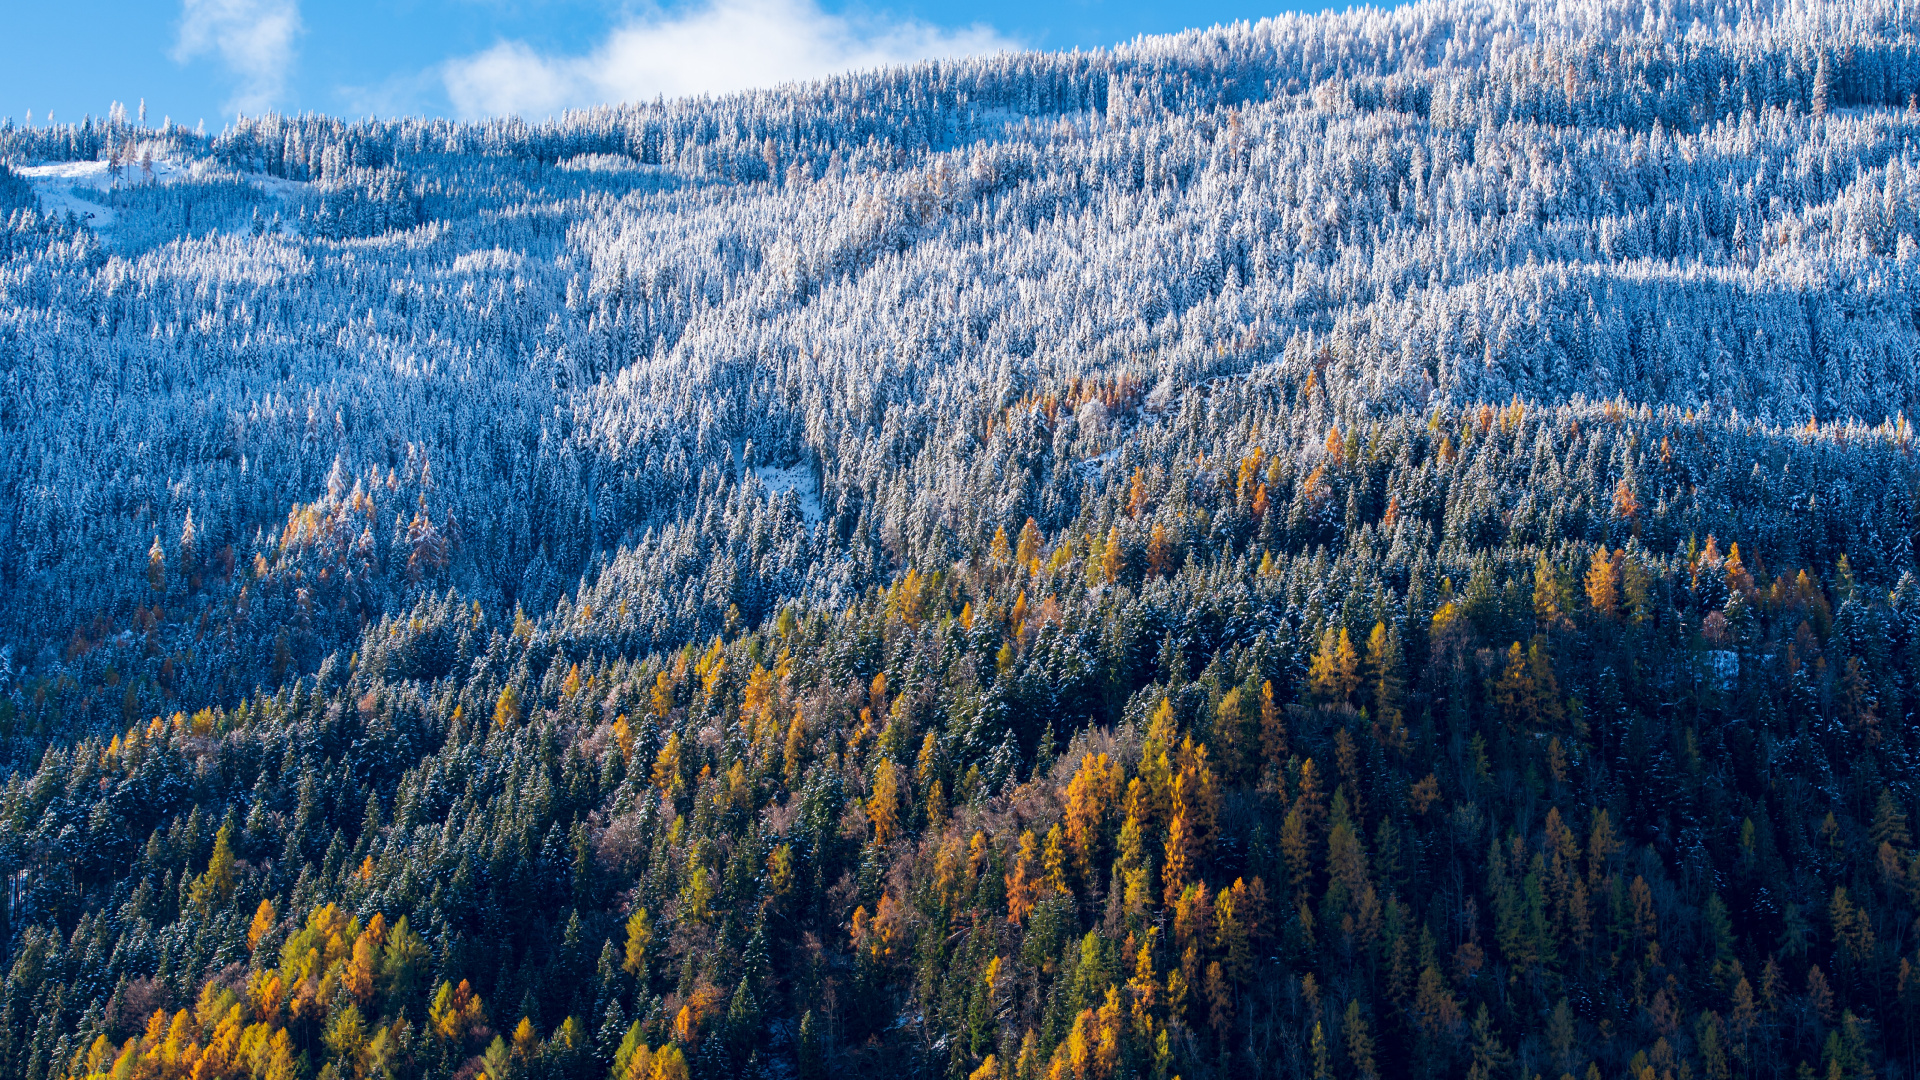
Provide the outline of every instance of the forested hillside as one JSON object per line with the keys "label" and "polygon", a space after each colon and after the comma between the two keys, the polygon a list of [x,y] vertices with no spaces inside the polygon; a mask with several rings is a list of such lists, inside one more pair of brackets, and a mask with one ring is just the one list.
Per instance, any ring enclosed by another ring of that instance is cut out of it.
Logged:
{"label": "forested hillside", "polygon": [[1920,1062],[1920,482],[1910,414],[1920,401],[1920,4],[1424,2],[1139,40],[1112,51],[942,61],[732,97],[610,106],[540,124],[248,116],[213,134],[126,118],[0,131],[0,1076],[129,1080],[692,1080],[914,1076],[977,1080],[1253,1077],[1693,1080],[1910,1077]]}

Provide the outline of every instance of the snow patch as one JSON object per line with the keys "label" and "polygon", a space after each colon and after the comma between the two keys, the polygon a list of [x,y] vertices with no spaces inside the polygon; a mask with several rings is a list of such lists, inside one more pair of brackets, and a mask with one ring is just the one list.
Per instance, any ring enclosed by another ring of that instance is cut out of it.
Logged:
{"label": "snow patch", "polygon": [[[184,162],[165,158],[154,158],[144,164],[136,161],[124,164],[117,169],[102,160],[67,161],[17,167],[13,170],[32,184],[46,214],[63,216],[68,212],[97,230],[119,224],[121,214],[87,198],[84,193],[88,189],[106,192],[115,188],[219,179],[237,179],[278,198],[298,197],[310,191],[313,185],[258,173],[235,174],[207,161]],[[291,224],[283,225],[283,231],[292,232]]]}
{"label": "snow patch", "polygon": [[1723,690],[1730,690],[1736,685],[1740,668],[1739,654],[1732,650],[1713,650],[1708,653],[1709,666],[1716,685]]}
{"label": "snow patch", "polygon": [[138,162],[122,165],[117,172],[105,161],[69,161],[22,167],[14,170],[37,185],[83,186],[106,190],[118,184],[168,183],[189,170],[178,162],[156,158],[151,161],[151,174]]}
{"label": "snow patch", "polygon": [[659,173],[665,172],[658,167],[645,165],[628,156],[604,153],[589,153],[576,155],[558,163],[557,168],[563,171],[615,173],[629,172],[644,173],[648,172]]}
{"label": "snow patch", "polygon": [[449,274],[479,276],[491,273],[510,273],[518,271],[524,263],[524,258],[519,252],[509,251],[496,246],[490,249],[463,253],[455,258],[449,269]]}
{"label": "snow patch", "polygon": [[1117,460],[1124,446],[1122,443],[1102,453],[1080,461],[1077,467],[1090,478],[1105,470],[1106,467]]}
{"label": "snow patch", "polygon": [[312,191],[313,185],[309,182],[292,180],[263,173],[244,173],[238,178],[268,194],[283,198],[302,196]]}
{"label": "snow patch", "polygon": [[113,209],[88,200],[79,193],[81,189],[107,191],[118,185],[174,182],[192,170],[170,159],[153,158],[145,164],[130,162],[116,169],[107,162],[98,160],[58,162],[22,167],[15,170],[32,184],[44,210],[53,216],[69,213],[96,229],[110,227],[117,223],[119,216]]}
{"label": "snow patch", "polygon": [[770,493],[776,496],[792,491],[796,494],[801,514],[810,523],[816,523],[824,516],[817,482],[810,467],[803,462],[783,467],[767,466],[754,466],[753,471]]}
{"label": "snow patch", "polygon": [[111,208],[88,201],[75,195],[71,187],[46,186],[35,184],[35,192],[45,213],[51,216],[62,216],[71,213],[79,220],[96,229],[112,226],[117,220],[117,215]]}

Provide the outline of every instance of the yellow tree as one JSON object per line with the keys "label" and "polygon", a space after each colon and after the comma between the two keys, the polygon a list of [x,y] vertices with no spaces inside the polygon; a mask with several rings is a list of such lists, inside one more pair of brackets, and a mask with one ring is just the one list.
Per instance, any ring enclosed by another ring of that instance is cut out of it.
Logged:
{"label": "yellow tree", "polygon": [[342,983],[357,1004],[364,1008],[370,1008],[373,1003],[377,977],[384,957],[384,947],[387,928],[382,914],[376,913],[354,942],[351,956],[343,974]]}
{"label": "yellow tree", "polygon": [[1359,684],[1359,659],[1347,630],[1343,627],[1336,629],[1330,628],[1322,634],[1318,649],[1309,666],[1309,690],[1322,703],[1342,705],[1350,703],[1351,696]]}
{"label": "yellow tree", "polygon": [[626,934],[625,953],[622,966],[625,971],[637,978],[643,978],[648,965],[648,952],[653,936],[652,924],[648,910],[643,907],[635,910],[625,924]]}
{"label": "yellow tree", "polygon": [[1730,594],[1750,598],[1755,590],[1754,578],[1744,565],[1737,542],[1731,546],[1724,568],[1725,582]]}
{"label": "yellow tree", "polygon": [[512,725],[518,721],[522,713],[519,692],[513,685],[510,684],[503,688],[497,700],[493,716],[494,726],[503,729]]}
{"label": "yellow tree", "polygon": [[741,729],[750,742],[757,744],[765,737],[768,730],[778,732],[774,710],[774,676],[764,665],[755,664],[743,689],[740,713]]}
{"label": "yellow tree", "polygon": [[[1109,985],[1105,992],[1103,1004],[1097,1009],[1090,1007],[1082,1010],[1076,1017],[1066,1037],[1056,1049],[1043,1074],[1046,1080],[1109,1080],[1117,1075],[1120,1058],[1121,1040],[1124,1035],[1124,1017],[1116,987]],[[1019,1072],[1023,1077],[1030,1073]]]}
{"label": "yellow tree", "polygon": [[1618,483],[1613,498],[1613,511],[1616,516],[1632,523],[1638,529],[1638,516],[1641,505],[1628,478],[1624,477]]}
{"label": "yellow tree", "polygon": [[677,795],[684,784],[681,759],[681,742],[679,733],[671,734],[656,757],[651,774],[652,785],[663,794]]}
{"label": "yellow tree", "polygon": [[1125,555],[1117,526],[1111,526],[1102,555],[1102,567],[1105,581],[1110,584],[1116,582],[1121,573],[1125,568]]}
{"label": "yellow tree", "polygon": [[917,625],[923,616],[928,598],[930,581],[915,569],[909,568],[906,573],[889,591],[889,609],[910,625]]}
{"label": "yellow tree", "polygon": [[1259,703],[1262,753],[1266,763],[1278,766],[1288,753],[1288,739],[1283,713],[1275,701],[1272,681],[1265,681],[1261,688]]}
{"label": "yellow tree", "polygon": [[1143,468],[1136,468],[1132,477],[1129,500],[1127,510],[1129,516],[1137,518],[1144,509],[1149,499],[1146,474]]}
{"label": "yellow tree", "polygon": [[686,1080],[691,1074],[682,1049],[670,1043],[653,1050],[646,1044],[641,1024],[637,1019],[631,1026],[615,1053],[609,1080]]}
{"label": "yellow tree", "polygon": [[1193,829],[1185,812],[1176,810],[1169,823],[1165,846],[1165,859],[1163,867],[1163,895],[1169,904],[1186,889],[1192,873],[1190,857],[1195,846],[1192,835]]}
{"label": "yellow tree", "polygon": [[1030,569],[1037,563],[1041,542],[1040,534],[1035,520],[1029,516],[1021,530],[1014,554],[1014,563],[1020,567]]}
{"label": "yellow tree", "polygon": [[1012,550],[1003,526],[997,528],[990,544],[988,555],[988,561],[990,565],[998,569],[1008,568],[1012,562]]}
{"label": "yellow tree", "polygon": [[1164,576],[1171,568],[1173,549],[1173,541],[1163,523],[1156,521],[1150,532],[1147,554],[1150,574],[1155,577]]}
{"label": "yellow tree", "polygon": [[1565,714],[1550,661],[1541,638],[1536,637],[1524,654],[1518,641],[1510,645],[1502,672],[1490,685],[1491,695],[1507,723],[1519,730],[1532,730],[1559,725]]}
{"label": "yellow tree", "polygon": [[1535,693],[1533,681],[1520,644],[1516,641],[1510,646],[1502,672],[1492,683],[1490,695],[1506,722],[1515,728],[1524,730],[1532,725]]}
{"label": "yellow tree", "polygon": [[1179,752],[1180,767],[1172,782],[1171,791],[1172,810],[1166,843],[1163,873],[1166,900],[1169,904],[1179,895],[1206,857],[1214,837],[1219,798],[1215,779],[1208,763],[1206,745],[1195,743],[1190,736],[1184,739]]}
{"label": "yellow tree", "polygon": [[1534,572],[1534,586],[1532,601],[1536,619],[1543,627],[1557,624],[1564,614],[1561,596],[1561,588],[1558,574],[1543,551],[1538,555]]}
{"label": "yellow tree", "polygon": [[673,706],[675,686],[675,681],[666,671],[657,673],[654,686],[651,691],[649,703],[650,709],[656,721],[665,721]]}
{"label": "yellow tree", "polygon": [[466,980],[462,980],[456,987],[445,981],[441,984],[428,1010],[429,1030],[437,1041],[459,1046],[471,1038],[478,1038],[486,1030],[486,1016],[481,998],[474,994]]}
{"label": "yellow tree", "polygon": [[1093,873],[1094,861],[1099,852],[1104,824],[1110,812],[1118,806],[1122,794],[1123,772],[1105,753],[1085,755],[1067,787],[1065,820],[1067,836],[1075,866],[1082,881],[1091,887],[1095,884]]}
{"label": "yellow tree", "polygon": [[806,746],[806,732],[800,712],[797,708],[790,720],[786,737],[783,756],[783,778],[789,790],[797,789],[804,762],[804,757]]}
{"label": "yellow tree", "polygon": [[1199,979],[1203,971],[1202,949],[1211,944],[1214,936],[1216,920],[1212,894],[1202,885],[1189,885],[1167,902],[1173,939],[1173,952],[1177,956],[1183,977],[1190,984]]}
{"label": "yellow tree", "polygon": [[1019,838],[1013,867],[1005,876],[1009,920],[1016,926],[1020,925],[1037,901],[1044,884],[1038,864],[1040,860],[1039,845],[1031,830],[1026,830]]}
{"label": "yellow tree", "polygon": [[900,797],[896,765],[890,760],[883,759],[876,770],[871,794],[866,803],[866,812],[873,826],[875,842],[883,846],[890,843],[898,833]]}
{"label": "yellow tree", "polygon": [[1229,689],[1222,697],[1215,710],[1214,736],[1221,749],[1221,767],[1223,774],[1231,780],[1240,778],[1254,758],[1254,752],[1258,747],[1258,691],[1249,683]]}
{"label": "yellow tree", "polygon": [[231,828],[223,824],[217,834],[213,851],[209,858],[205,873],[196,880],[190,890],[190,903],[204,913],[231,899],[236,885],[235,860],[231,845]]}
{"label": "yellow tree", "polygon": [[1143,914],[1150,901],[1151,866],[1146,850],[1142,816],[1146,800],[1144,783],[1137,777],[1129,782],[1125,814],[1116,843],[1117,853],[1112,872],[1122,891],[1122,899],[1128,913]]}
{"label": "yellow tree", "polygon": [[250,951],[258,949],[261,942],[272,930],[276,922],[277,916],[271,900],[263,899],[257,909],[249,928],[247,939]]}
{"label": "yellow tree", "polygon": [[1045,889],[1050,894],[1058,894],[1068,891],[1067,871],[1068,859],[1065,836],[1061,825],[1056,823],[1049,830],[1044,840],[1042,862],[1045,873]]}
{"label": "yellow tree", "polygon": [[1248,500],[1264,459],[1264,450],[1256,446],[1252,452],[1241,460],[1237,474],[1236,499],[1243,502]]}
{"label": "yellow tree", "polygon": [[1593,552],[1585,583],[1589,605],[1597,616],[1610,620],[1617,617],[1619,609],[1619,588],[1621,564],[1621,552],[1610,556],[1604,546]]}

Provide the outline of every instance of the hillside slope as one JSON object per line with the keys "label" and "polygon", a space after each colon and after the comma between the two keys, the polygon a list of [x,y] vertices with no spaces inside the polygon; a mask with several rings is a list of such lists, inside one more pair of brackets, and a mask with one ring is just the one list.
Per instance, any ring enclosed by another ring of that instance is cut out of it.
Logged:
{"label": "hillside slope", "polygon": [[109,121],[0,133],[0,754],[0,870],[6,873],[0,1074],[28,1076],[809,1076],[905,1072],[970,1077],[1909,1075],[1915,1067],[1920,862],[1911,833],[1920,696],[1919,479],[1907,416],[1920,400],[1920,12],[1900,5],[1431,3],[1146,38],[1112,51],[943,61],[734,97],[606,107],[541,125],[259,116],[211,137]]}

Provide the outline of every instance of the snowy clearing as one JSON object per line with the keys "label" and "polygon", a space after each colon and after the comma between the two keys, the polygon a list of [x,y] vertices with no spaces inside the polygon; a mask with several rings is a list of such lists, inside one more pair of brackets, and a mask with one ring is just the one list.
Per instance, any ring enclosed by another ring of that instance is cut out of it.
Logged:
{"label": "snowy clearing", "polygon": [[824,516],[817,482],[810,467],[802,462],[785,467],[755,466],[753,472],[775,497],[791,490],[796,494],[802,516],[810,523],[818,522]]}
{"label": "snowy clearing", "polygon": [[95,229],[110,228],[122,223],[123,215],[115,209],[85,197],[81,192],[89,188],[104,194],[117,188],[216,180],[238,180],[279,199],[296,198],[312,190],[312,184],[258,173],[233,174],[207,161],[181,161],[157,157],[144,162],[132,161],[117,168],[102,160],[64,161],[17,167],[14,171],[30,181],[46,213],[57,215],[71,214]]}

